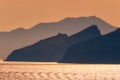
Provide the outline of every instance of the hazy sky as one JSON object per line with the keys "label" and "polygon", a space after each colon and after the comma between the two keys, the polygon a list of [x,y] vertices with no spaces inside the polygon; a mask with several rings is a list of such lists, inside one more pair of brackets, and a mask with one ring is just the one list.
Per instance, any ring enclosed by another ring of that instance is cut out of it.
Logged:
{"label": "hazy sky", "polygon": [[105,20],[113,25],[118,26],[120,26],[120,0],[0,0],[0,31],[7,31],[20,27],[29,28],[36,24],[40,22],[45,22],[58,21],[66,17],[73,17],[88,16],[95,15]]}

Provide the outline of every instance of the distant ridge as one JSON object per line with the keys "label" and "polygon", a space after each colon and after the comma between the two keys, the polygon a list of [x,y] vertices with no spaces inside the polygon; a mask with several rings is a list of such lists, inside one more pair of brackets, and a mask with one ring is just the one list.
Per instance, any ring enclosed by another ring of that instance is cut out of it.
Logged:
{"label": "distant ridge", "polygon": [[[64,18],[64,19],[57,22],[42,23],[40,23],[29,29],[30,30],[34,30],[35,29],[36,30],[43,29],[43,30],[47,28],[48,30],[48,25],[51,25],[49,27],[50,31],[52,30],[50,29],[51,27],[55,29],[55,30],[58,29],[59,29],[59,32],[69,34],[67,35],[71,35],[75,33],[83,30],[89,26],[93,25],[97,25],[103,35],[104,34],[111,32],[117,28],[114,26],[113,26],[100,18],[95,16],[90,16],[88,17],[77,17],[79,18],[70,17]],[[60,27],[64,27],[64,31],[62,28]],[[68,29],[69,27],[69,31]],[[39,28],[40,27],[42,28]]]}
{"label": "distant ridge", "polygon": [[10,53],[14,50],[17,49],[33,44],[39,41],[40,40],[53,36],[59,33],[63,33],[69,35],[69,36],[81,31],[87,28],[92,25],[97,25],[98,27],[98,28],[102,34],[105,34],[115,30],[117,28],[109,24],[103,20],[95,16],[89,16],[91,17],[87,17],[71,18],[66,18],[62,20],[57,22],[45,23],[41,23],[36,25],[31,28],[26,30],[27,29],[20,29],[22,28],[14,30],[13,30],[10,32],[0,32],[0,58],[4,58],[5,59],[9,54]]}
{"label": "distant ridge", "polygon": [[69,48],[73,45],[80,41],[84,41],[88,40],[101,36],[100,32],[96,25],[93,25],[84,30],[73,35],[69,36],[68,36],[65,34],[63,34],[59,33],[58,35],[42,40],[30,46],[20,49],[14,51],[7,57],[7,61],[33,61],[48,62],[57,62],[61,60],[61,59],[64,55],[68,48]]}

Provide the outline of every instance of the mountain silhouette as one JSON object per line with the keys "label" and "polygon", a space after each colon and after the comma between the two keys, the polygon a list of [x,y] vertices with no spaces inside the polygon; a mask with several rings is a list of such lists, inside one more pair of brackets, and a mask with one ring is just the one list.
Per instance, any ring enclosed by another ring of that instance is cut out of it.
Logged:
{"label": "mountain silhouette", "polygon": [[115,31],[110,33],[103,36],[98,37],[94,39],[82,42],[79,42],[74,45],[70,48],[68,50],[64,56],[61,60],[60,62],[69,63],[90,63],[94,64],[92,63],[99,64],[97,63],[106,64],[119,64],[120,62],[120,29],[118,29]]}
{"label": "mountain silhouette", "polygon": [[59,33],[58,35],[42,40],[30,46],[20,49],[14,51],[8,56],[7,60],[10,61],[34,61],[49,62],[57,62],[61,60],[61,59],[64,55],[68,48],[70,48],[70,47],[78,42],[83,41],[90,40],[97,37],[101,36],[100,32],[96,25],[93,25],[84,30],[80,32],[70,36],[68,36],[65,34],[63,34]]}
{"label": "mountain silhouette", "polygon": [[9,54],[10,53],[14,50],[17,49],[30,45],[34,44],[34,43],[39,41],[40,40],[50,37],[54,36],[59,33],[63,33],[68,35],[69,36],[81,31],[87,28],[92,25],[97,25],[98,27],[98,28],[102,34],[105,34],[113,31],[117,28],[116,27],[109,24],[103,20],[95,16],[89,16],[91,17],[87,17],[71,18],[66,18],[62,20],[57,22],[45,23],[41,23],[36,25],[29,29],[25,29],[21,28],[13,30],[9,32],[0,32],[0,58],[4,58],[5,59]]}

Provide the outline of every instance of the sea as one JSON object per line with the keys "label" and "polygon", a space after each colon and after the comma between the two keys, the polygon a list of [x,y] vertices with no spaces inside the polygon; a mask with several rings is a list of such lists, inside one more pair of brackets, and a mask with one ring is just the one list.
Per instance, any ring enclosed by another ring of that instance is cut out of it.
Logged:
{"label": "sea", "polygon": [[118,64],[70,64],[64,63],[48,62],[9,62],[1,61],[0,64],[0,80],[120,80],[120,65]]}

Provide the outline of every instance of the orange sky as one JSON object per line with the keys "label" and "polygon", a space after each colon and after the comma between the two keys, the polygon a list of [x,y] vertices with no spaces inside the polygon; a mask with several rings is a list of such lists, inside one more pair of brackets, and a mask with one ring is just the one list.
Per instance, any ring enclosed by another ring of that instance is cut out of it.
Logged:
{"label": "orange sky", "polygon": [[20,27],[29,28],[36,24],[40,22],[46,22],[57,21],[66,17],[73,17],[88,16],[95,15],[105,20],[113,25],[118,26],[120,26],[120,0],[0,0],[0,31],[7,31]]}

